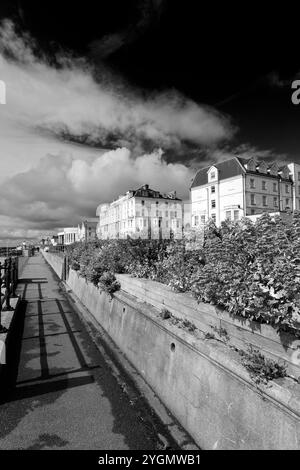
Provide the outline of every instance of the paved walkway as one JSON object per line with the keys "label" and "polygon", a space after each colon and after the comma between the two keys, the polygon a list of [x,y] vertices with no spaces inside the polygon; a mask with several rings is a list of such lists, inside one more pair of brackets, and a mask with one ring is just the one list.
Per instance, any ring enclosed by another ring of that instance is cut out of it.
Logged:
{"label": "paved walkway", "polygon": [[112,375],[99,351],[91,340],[83,325],[59,288],[58,280],[41,255],[29,258],[18,289],[24,300],[24,325],[20,326],[22,338],[19,360],[16,364],[16,386],[5,402],[0,405],[0,449],[156,449],[156,436],[143,422],[137,411],[131,404]]}

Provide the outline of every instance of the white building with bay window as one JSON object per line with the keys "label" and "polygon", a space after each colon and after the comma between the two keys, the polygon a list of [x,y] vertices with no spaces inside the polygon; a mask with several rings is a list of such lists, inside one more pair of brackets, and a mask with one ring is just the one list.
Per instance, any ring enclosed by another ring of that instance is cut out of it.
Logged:
{"label": "white building with bay window", "polygon": [[177,197],[175,192],[164,194],[152,189],[147,184],[135,190],[130,190],[124,195],[119,196],[119,198],[112,202],[99,205],[96,213],[99,218],[97,229],[97,236],[101,239],[112,239],[117,238],[124,239],[128,236],[132,238],[153,239],[181,238],[183,230],[183,202]]}
{"label": "white building with bay window", "polygon": [[293,177],[288,165],[280,166],[276,163],[267,163],[263,161],[258,161],[254,158],[247,159],[234,157],[230,159],[199,170],[195,176],[191,186],[192,226],[196,227],[212,219],[218,225],[225,220],[237,221],[244,216],[257,216],[265,212],[273,213],[291,211],[294,207],[294,188]]}

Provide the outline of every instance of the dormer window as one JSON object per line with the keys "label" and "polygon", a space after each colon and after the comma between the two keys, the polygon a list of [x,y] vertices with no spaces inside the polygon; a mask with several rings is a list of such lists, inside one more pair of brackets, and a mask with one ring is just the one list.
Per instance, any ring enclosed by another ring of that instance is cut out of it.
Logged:
{"label": "dormer window", "polygon": [[275,162],[270,166],[269,171],[270,175],[277,176],[278,176],[278,170],[279,172],[278,164]]}
{"label": "dormer window", "polygon": [[267,166],[265,162],[260,162],[259,165],[259,172],[262,173],[267,173]]}
{"label": "dormer window", "polygon": [[284,166],[286,167],[283,167],[281,171],[282,173],[282,177],[285,179],[289,179],[289,171],[288,167]]}
{"label": "dormer window", "polygon": [[212,166],[208,172],[208,181],[213,181],[217,180],[218,176],[218,171],[216,167]]}
{"label": "dormer window", "polygon": [[247,170],[252,171],[256,171],[257,162],[256,161],[254,158],[252,158],[248,160],[246,166],[247,164]]}

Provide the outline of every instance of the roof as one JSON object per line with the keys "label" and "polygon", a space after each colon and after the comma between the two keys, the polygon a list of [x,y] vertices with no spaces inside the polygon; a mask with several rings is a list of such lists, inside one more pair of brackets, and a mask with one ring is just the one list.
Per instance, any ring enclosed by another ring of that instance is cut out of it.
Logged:
{"label": "roof", "polygon": [[209,166],[199,170],[198,171],[192,183],[191,188],[192,188],[204,185],[208,183],[208,170],[213,166],[218,169],[218,180],[222,180],[243,174],[246,170],[245,171],[244,164],[248,161],[242,158],[234,157],[230,159],[219,163]]}
{"label": "roof", "polygon": [[[254,174],[258,174],[257,170],[253,171],[245,168],[246,163],[252,159],[248,159],[239,157],[232,157],[231,159],[218,163],[209,166],[199,170],[196,174],[191,186],[191,189],[200,186],[208,184],[208,170],[213,167],[218,168],[218,180],[222,180],[236,176],[246,173]],[[283,181],[292,182],[291,177],[285,178],[281,174],[279,178]],[[263,176],[278,179],[279,175],[263,174]],[[272,162],[267,166],[271,167],[276,162]],[[288,166],[284,165],[283,167],[279,167],[279,171]]]}

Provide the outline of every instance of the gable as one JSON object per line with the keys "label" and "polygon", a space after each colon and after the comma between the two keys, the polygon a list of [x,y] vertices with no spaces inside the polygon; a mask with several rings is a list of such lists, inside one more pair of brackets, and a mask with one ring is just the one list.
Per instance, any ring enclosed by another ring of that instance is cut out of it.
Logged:
{"label": "gable", "polygon": [[212,168],[216,168],[217,172],[217,176],[216,180],[222,180],[233,177],[243,174],[245,170],[242,164],[237,157],[216,164],[212,166],[201,169],[197,172],[191,186],[191,189],[200,186],[205,185],[211,182],[209,178],[209,173]]}

